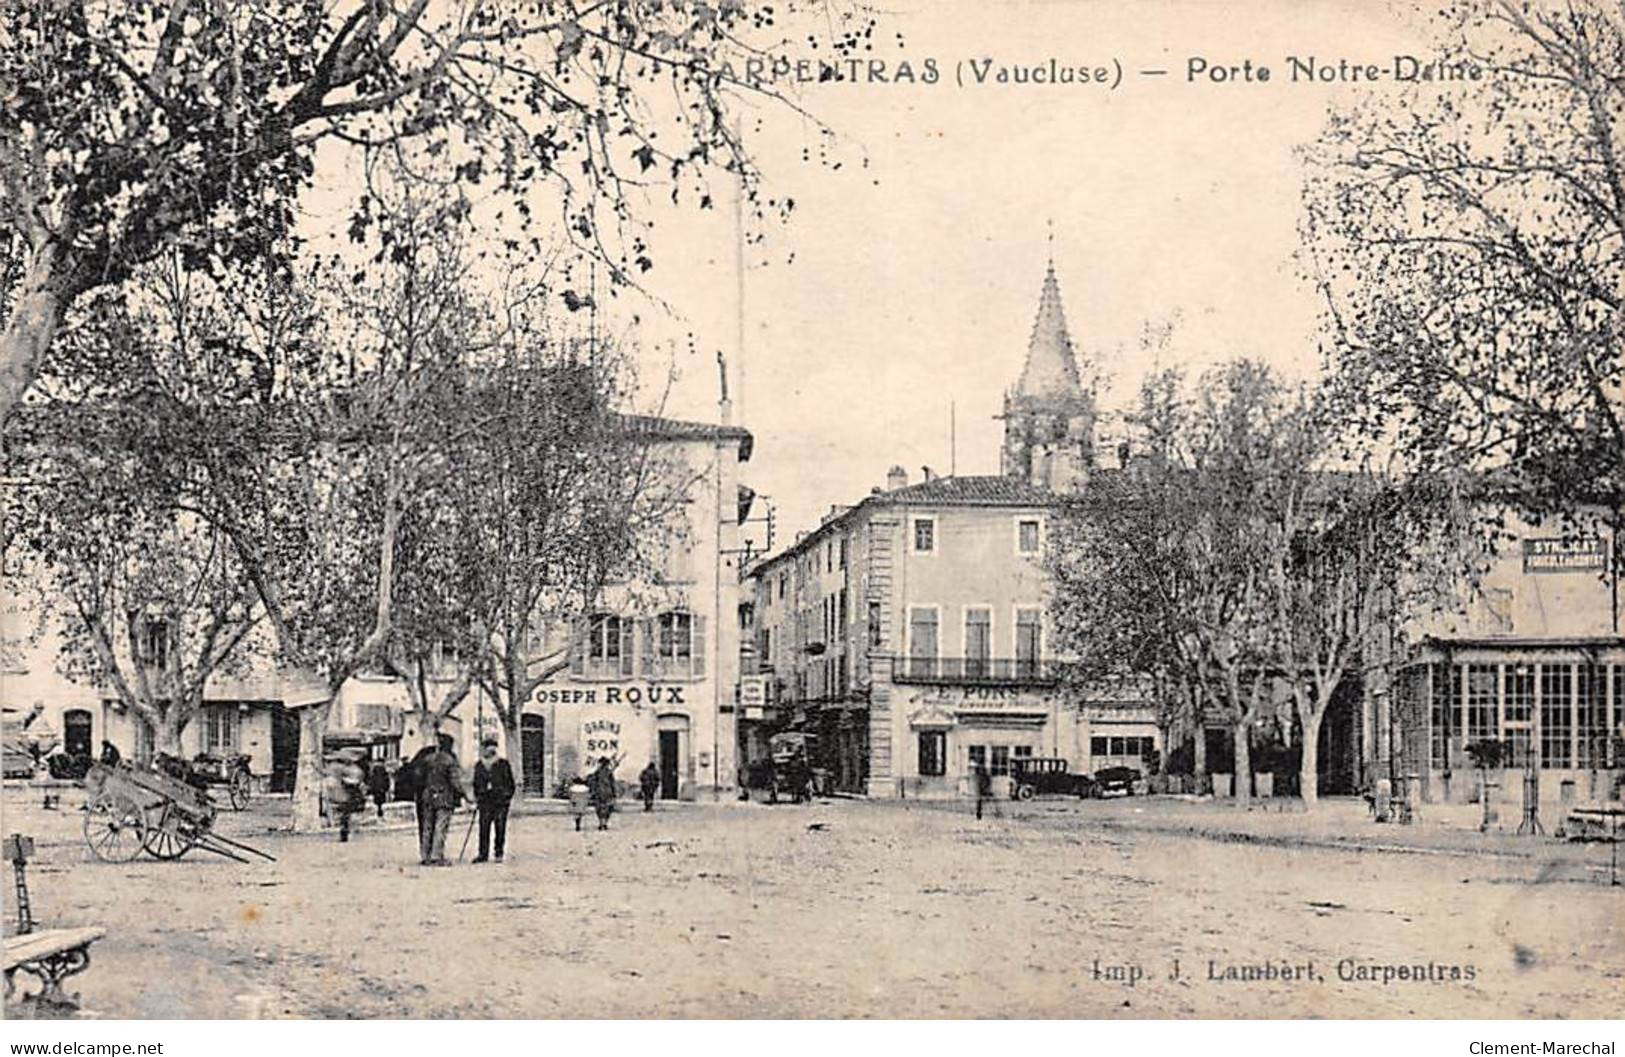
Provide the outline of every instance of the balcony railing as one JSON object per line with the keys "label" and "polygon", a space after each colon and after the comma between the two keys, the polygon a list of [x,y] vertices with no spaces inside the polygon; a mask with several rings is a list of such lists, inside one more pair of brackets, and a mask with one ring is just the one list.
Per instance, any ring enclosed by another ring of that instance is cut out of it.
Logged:
{"label": "balcony railing", "polygon": [[1049,659],[953,657],[947,658],[894,657],[892,663],[893,681],[899,683],[933,683],[1027,685],[1048,685],[1059,681],[1063,663]]}

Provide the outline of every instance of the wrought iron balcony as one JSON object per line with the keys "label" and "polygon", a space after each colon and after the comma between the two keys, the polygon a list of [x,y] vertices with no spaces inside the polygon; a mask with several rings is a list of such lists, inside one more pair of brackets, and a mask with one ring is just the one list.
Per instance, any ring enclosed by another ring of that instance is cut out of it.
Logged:
{"label": "wrought iron balcony", "polygon": [[1052,685],[1060,679],[1062,663],[1051,659],[955,657],[894,657],[892,661],[892,676],[895,683],[923,683],[985,685]]}

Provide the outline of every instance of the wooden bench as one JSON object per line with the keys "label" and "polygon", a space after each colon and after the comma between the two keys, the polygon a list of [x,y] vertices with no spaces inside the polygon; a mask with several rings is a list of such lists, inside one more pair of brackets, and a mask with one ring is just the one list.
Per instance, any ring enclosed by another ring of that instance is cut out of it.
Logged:
{"label": "wooden bench", "polygon": [[105,929],[93,927],[42,930],[5,938],[4,976],[6,999],[10,1000],[15,990],[13,976],[19,970],[35,975],[43,984],[40,993],[24,997],[26,1001],[67,1011],[78,1009],[78,994],[68,995],[60,986],[67,977],[83,972],[90,964],[90,946],[105,935]]}

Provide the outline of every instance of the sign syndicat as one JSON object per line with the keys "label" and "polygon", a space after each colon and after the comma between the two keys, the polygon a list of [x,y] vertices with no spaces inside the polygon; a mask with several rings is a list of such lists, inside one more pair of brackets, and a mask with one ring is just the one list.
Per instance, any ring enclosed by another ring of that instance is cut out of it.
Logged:
{"label": "sign syndicat", "polygon": [[1580,571],[1600,571],[1606,567],[1607,547],[1600,537],[1578,538],[1536,538],[1523,540],[1524,572],[1529,573],[1558,573]]}

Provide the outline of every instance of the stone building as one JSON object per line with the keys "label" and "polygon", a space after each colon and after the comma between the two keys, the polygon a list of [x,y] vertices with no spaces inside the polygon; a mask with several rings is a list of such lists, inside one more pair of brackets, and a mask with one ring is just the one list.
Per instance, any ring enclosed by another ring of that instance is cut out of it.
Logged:
{"label": "stone building", "polygon": [[[729,406],[723,402],[721,425],[630,415],[621,421],[680,475],[687,495],[681,505],[686,522],[663,533],[651,580],[613,584],[591,616],[545,633],[571,654],[569,668],[537,690],[522,712],[522,744],[505,750],[525,759],[529,793],[548,793],[603,754],[616,759],[618,778],[630,782],[651,759],[661,768],[663,796],[688,798],[734,788],[734,696],[738,675],[738,525],[747,513],[738,467],[751,456],[752,435],[727,421]],[[105,738],[135,763],[151,759],[154,730],[123,704],[113,687],[68,675],[62,662],[65,613],[27,576],[11,576],[0,604],[0,699],[10,719],[40,712],[30,728],[51,730],[55,750],[94,756]],[[242,663],[223,666],[206,684],[202,709],[180,732],[181,755],[244,753],[262,791],[291,792],[298,762],[298,709],[327,699],[323,682],[275,663],[268,630],[261,628],[245,642]],[[389,762],[411,755],[423,742],[405,687],[391,676],[365,671],[349,679],[333,700],[326,731],[333,743],[367,745],[372,754]],[[472,765],[481,736],[502,734],[496,715],[476,688],[439,727],[462,762]],[[170,632],[150,620],[132,647],[131,663],[162,670]],[[439,698],[456,665],[437,656],[426,674],[431,699]]]}
{"label": "stone building", "polygon": [[1021,758],[1064,758],[1073,770],[1092,772],[1119,762],[1138,766],[1162,745],[1153,710],[1142,700],[1078,699],[1063,688],[1049,624],[1047,579],[1041,563],[1048,523],[1059,494],[1083,486],[1094,464],[1095,394],[1085,387],[1051,262],[1043,281],[1022,375],[1005,397],[1000,476],[938,476],[928,470],[912,485],[901,466],[891,469],[885,485],[850,507],[835,507],[819,526],[750,571],[752,601],[746,612],[756,644],[751,659],[769,687],[762,716],[741,724],[741,758],[761,764],[769,734],[790,729],[818,735],[814,762],[833,790],[881,796],[947,796],[965,793],[977,765],[1004,777]]}
{"label": "stone building", "polygon": [[1371,694],[1359,715],[1354,741],[1365,744],[1373,773],[1417,776],[1427,799],[1460,801],[1477,796],[1483,776],[1477,773],[1467,748],[1488,740],[1506,745],[1501,773],[1493,774],[1504,799],[1520,798],[1522,774],[1537,774],[1543,801],[1556,800],[1567,781],[1580,799],[1617,797],[1625,750],[1625,641],[1620,632],[1619,583],[1611,571],[1614,542],[1601,522],[1578,533],[1509,516],[1506,523],[1511,539],[1504,542],[1476,587],[1462,590],[1462,605],[1404,629],[1407,648],[1398,660],[1393,694]]}

